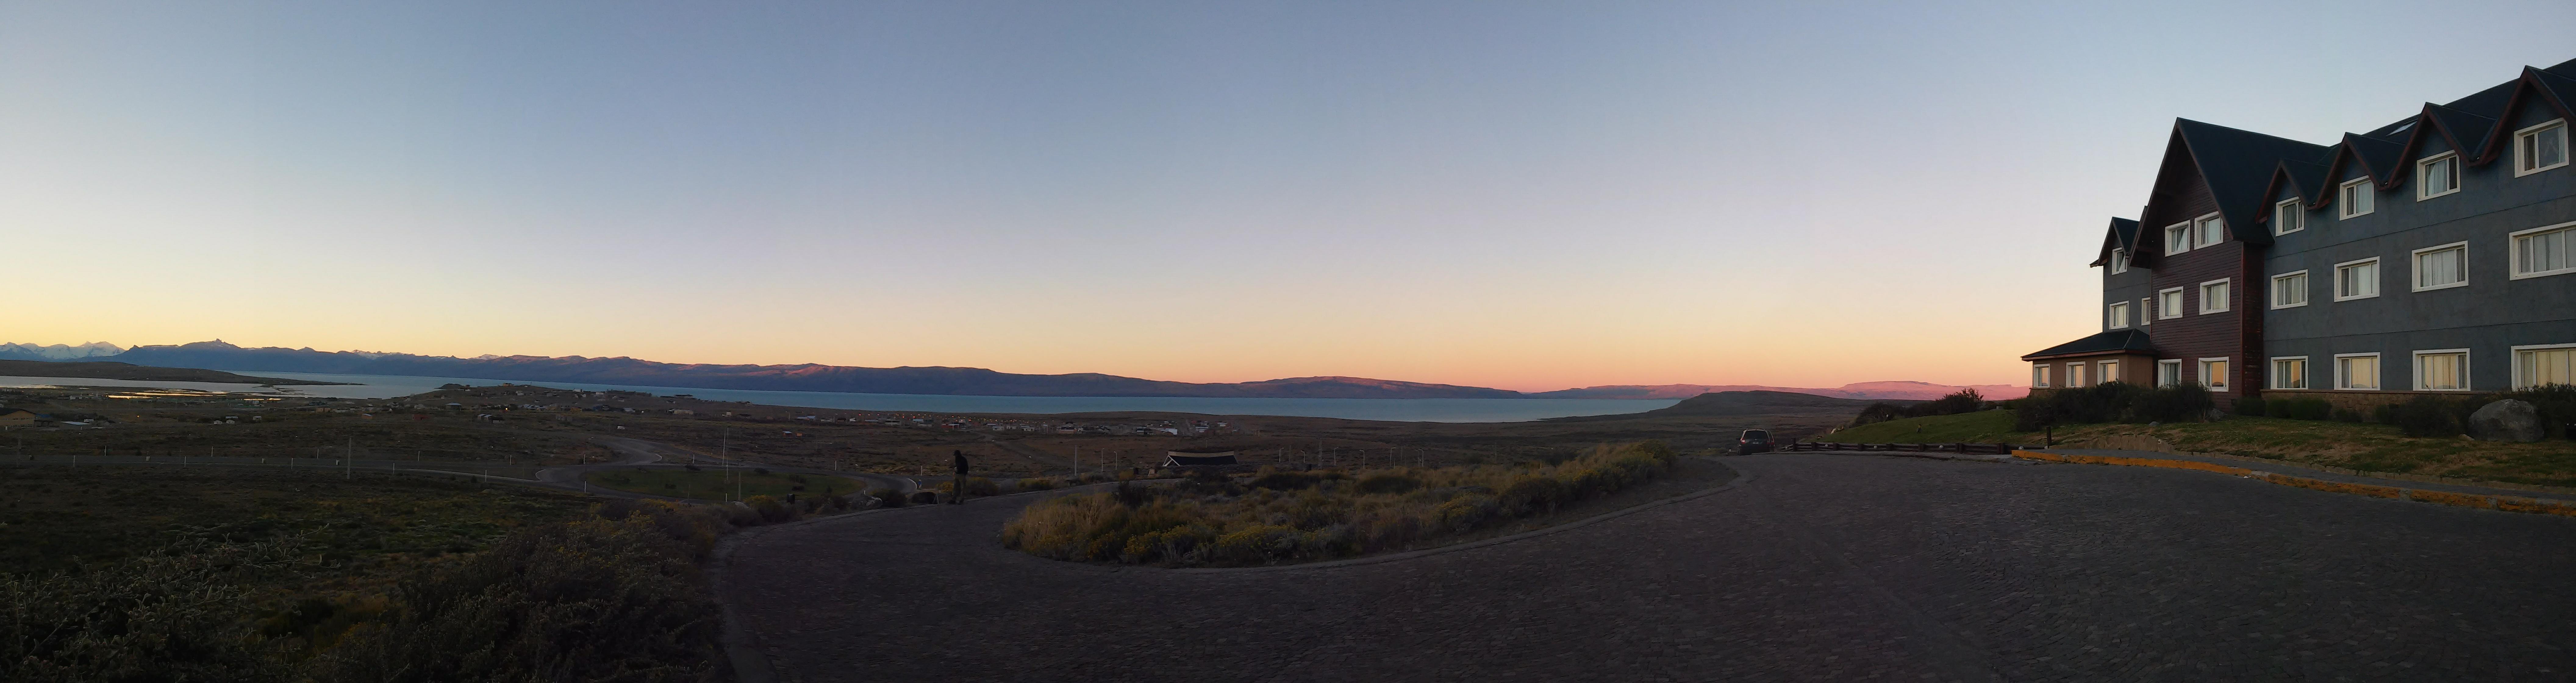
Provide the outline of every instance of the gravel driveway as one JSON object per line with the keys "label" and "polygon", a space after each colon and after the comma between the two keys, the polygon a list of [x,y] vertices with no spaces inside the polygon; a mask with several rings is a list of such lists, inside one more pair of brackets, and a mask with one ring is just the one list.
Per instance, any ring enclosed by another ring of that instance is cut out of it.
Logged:
{"label": "gravel driveway", "polygon": [[1982,680],[2568,680],[2576,644],[2576,519],[2472,510],[2313,492],[2201,472],[2076,465],[2025,466],[1833,455],[1766,454],[1725,461],[1750,477],[1736,489],[1556,534],[1401,561],[1292,571],[1202,572],[1108,568],[1040,560],[999,548],[995,531],[1029,496],[893,511],[763,533],[734,550],[723,591],[784,680]]}

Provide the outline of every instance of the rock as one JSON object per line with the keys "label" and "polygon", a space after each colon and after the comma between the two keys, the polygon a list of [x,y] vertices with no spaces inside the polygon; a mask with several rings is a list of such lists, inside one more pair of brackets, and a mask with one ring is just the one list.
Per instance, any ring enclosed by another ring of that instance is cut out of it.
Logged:
{"label": "rock", "polygon": [[2470,418],[2467,433],[2478,440],[2495,441],[2536,442],[2545,437],[2536,407],[2527,401],[2507,399],[2488,404],[2474,412]]}

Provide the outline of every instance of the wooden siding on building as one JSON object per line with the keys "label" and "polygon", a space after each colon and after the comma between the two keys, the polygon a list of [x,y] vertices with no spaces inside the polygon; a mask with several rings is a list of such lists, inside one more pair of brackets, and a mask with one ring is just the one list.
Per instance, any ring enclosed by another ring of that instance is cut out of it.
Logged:
{"label": "wooden siding on building", "polygon": [[[2264,299],[2256,283],[2262,254],[2230,236],[2221,243],[2161,257],[2150,279],[2150,298],[2160,298],[2156,293],[2175,286],[2183,289],[2183,305],[2180,318],[2158,318],[2147,329],[2152,346],[2166,359],[2182,359],[2184,378],[2197,382],[2198,358],[2229,358],[2229,390],[2217,393],[2223,400],[2260,386],[2260,372],[2253,367],[2260,356],[2260,306]],[[2196,168],[2185,158],[2182,168],[2168,168],[2159,182],[2159,190],[2143,214],[2154,222],[2142,222],[2142,248],[2151,235],[2155,249],[2162,251],[2166,227],[2217,212],[2218,206]],[[2200,284],[2217,279],[2229,279],[2228,313],[2201,314]]]}

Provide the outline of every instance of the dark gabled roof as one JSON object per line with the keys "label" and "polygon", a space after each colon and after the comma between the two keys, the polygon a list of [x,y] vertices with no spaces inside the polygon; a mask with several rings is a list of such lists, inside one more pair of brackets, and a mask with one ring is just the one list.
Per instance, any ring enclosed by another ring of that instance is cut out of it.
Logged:
{"label": "dark gabled roof", "polygon": [[2176,119],[2175,134],[2185,144],[2231,231],[2241,241],[2259,244],[2270,244],[2268,231],[2254,229],[2267,197],[2266,191],[2281,162],[2286,159],[2314,159],[2325,155],[2327,148],[2309,143],[2184,119]]}
{"label": "dark gabled roof", "polygon": [[2095,262],[2090,266],[2103,266],[2111,264],[2111,250],[2120,249],[2132,255],[2136,252],[2135,245],[2139,224],[2137,220],[2113,217],[2105,237],[2105,242]]}
{"label": "dark gabled roof", "polygon": [[[2320,204],[2315,198],[2324,193],[2324,180],[2327,176],[2328,167],[2318,163],[2286,159],[2281,162],[2263,195],[2265,201],[2269,202],[2283,194],[2282,190],[2286,188],[2298,193],[2297,197],[2306,198],[2301,204],[2306,208],[2313,208]],[[2260,211],[2256,219],[2258,223],[2268,223],[2271,211]]]}
{"label": "dark gabled roof", "polygon": [[2148,333],[2134,329],[2120,329],[2103,332],[2021,356],[2022,360],[2029,361],[2060,357],[2118,352],[2134,352],[2153,355]]}
{"label": "dark gabled roof", "polygon": [[[2474,157],[2485,139],[2497,127],[2497,119],[2468,111],[2442,105],[2426,103],[2423,115],[2463,157]],[[2410,141],[2409,154],[2420,148],[2420,145]]]}

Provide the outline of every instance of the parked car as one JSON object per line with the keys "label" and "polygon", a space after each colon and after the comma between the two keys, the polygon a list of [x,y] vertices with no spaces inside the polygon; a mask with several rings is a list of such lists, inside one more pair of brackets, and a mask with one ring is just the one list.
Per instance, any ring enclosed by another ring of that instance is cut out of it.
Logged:
{"label": "parked car", "polygon": [[1749,429],[1743,431],[1739,439],[1739,456],[1771,451],[1772,447],[1768,431],[1760,429]]}

